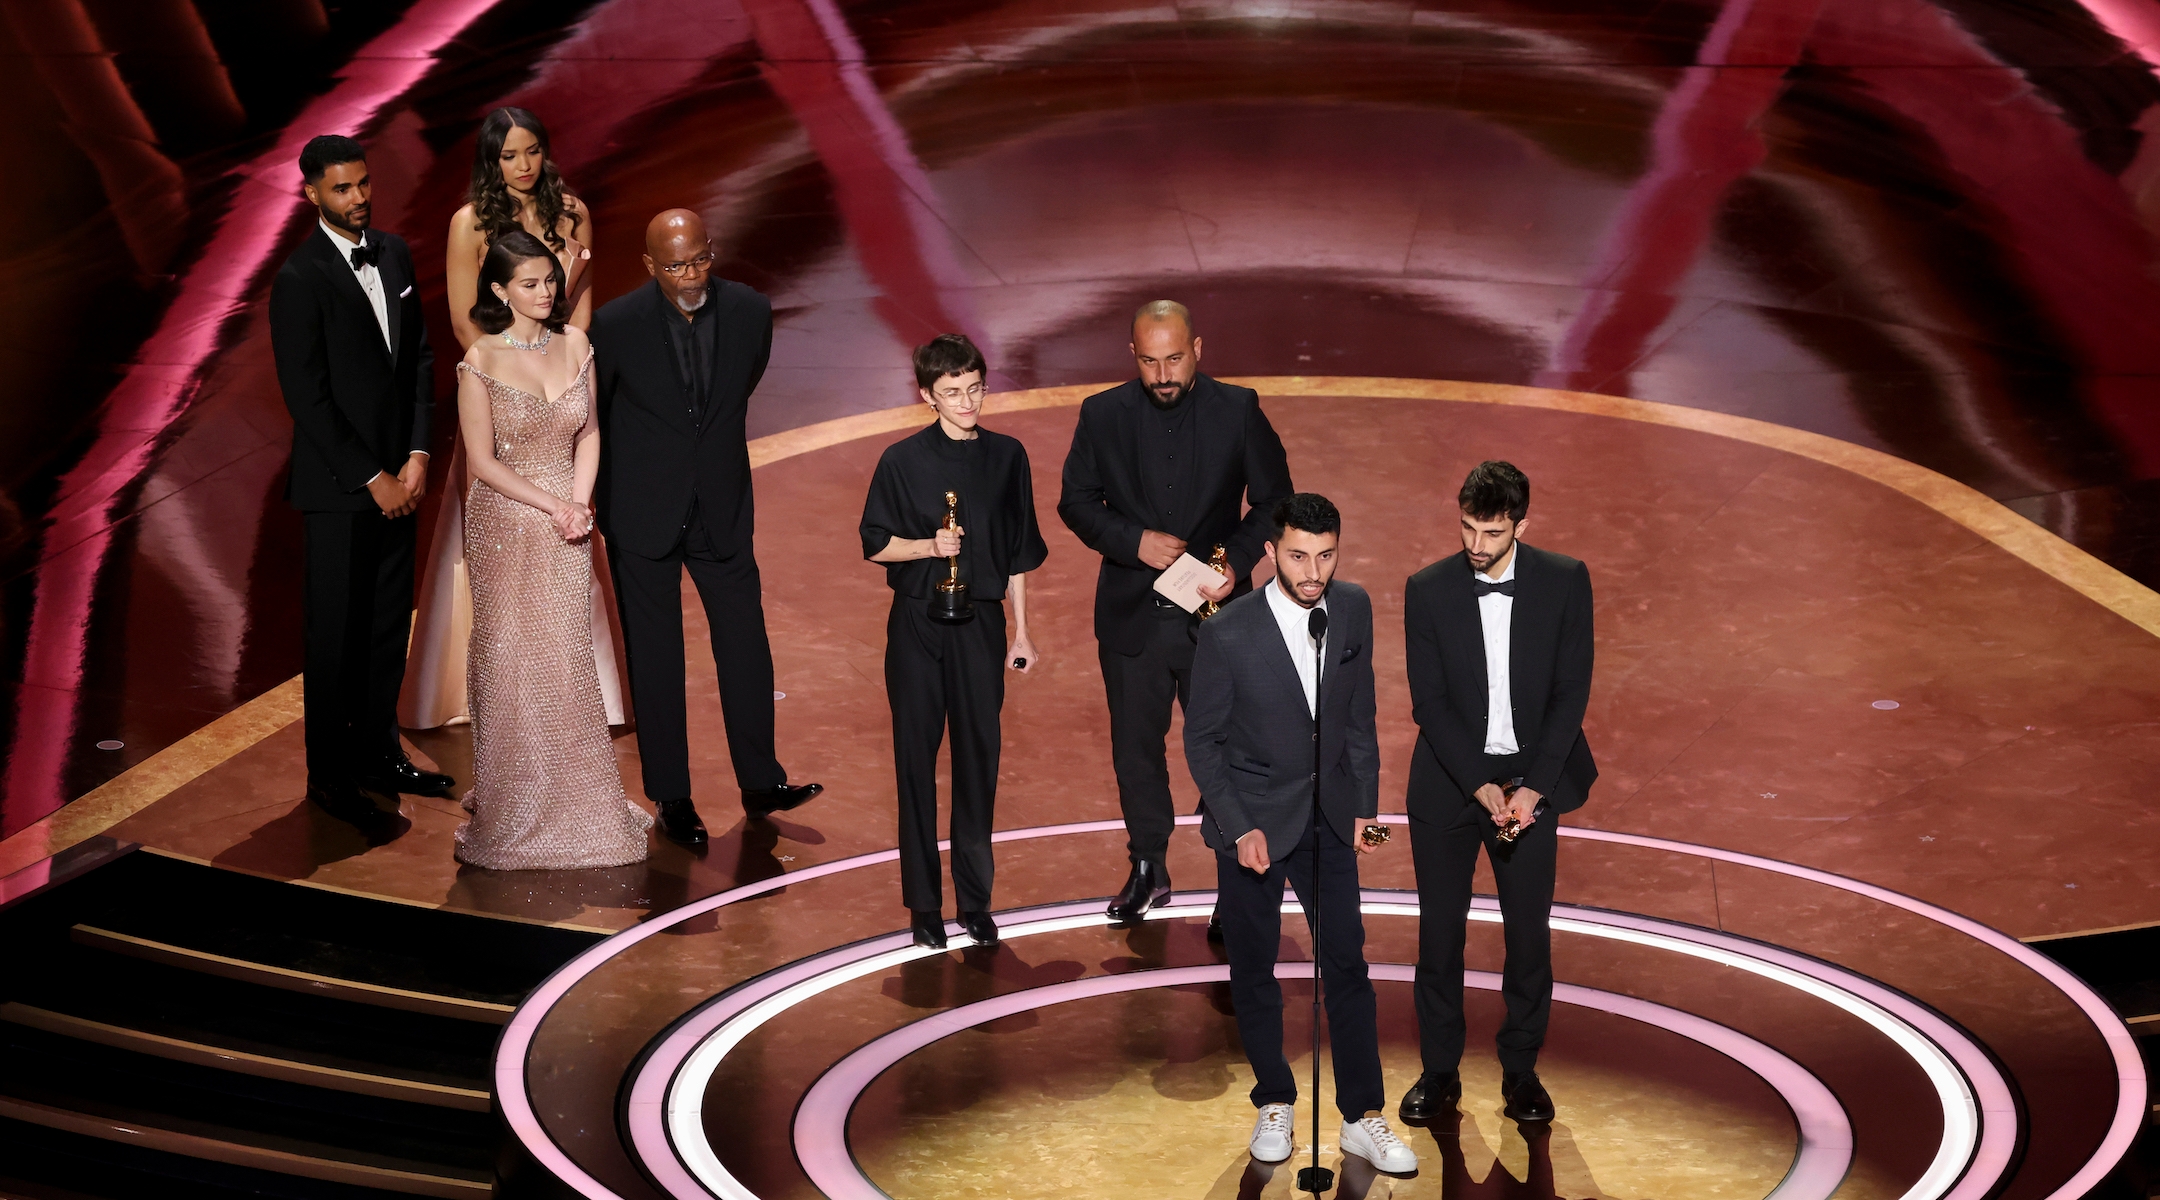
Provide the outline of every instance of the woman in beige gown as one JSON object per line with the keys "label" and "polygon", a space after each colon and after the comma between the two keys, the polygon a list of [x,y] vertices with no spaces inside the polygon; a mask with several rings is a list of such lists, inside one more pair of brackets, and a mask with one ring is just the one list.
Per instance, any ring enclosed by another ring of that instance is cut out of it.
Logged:
{"label": "woman in beige gown", "polygon": [[456,858],[490,870],[617,867],[646,858],[651,817],[626,799],[612,745],[594,657],[591,617],[594,573],[585,542],[592,534],[591,497],[598,469],[599,434],[590,391],[591,353],[587,337],[557,316],[563,281],[561,262],[538,238],[517,230],[496,238],[482,264],[472,318],[482,333],[459,366],[459,421],[470,469],[464,515],[464,547],[471,585],[473,616],[467,671],[474,749],[473,785],[462,802],[472,816],[456,833]]}
{"label": "woman in beige gown", "polygon": [[[547,131],[531,112],[509,106],[491,111],[478,130],[467,203],[453,216],[446,240],[446,283],[453,330],[462,349],[486,336],[471,320],[469,310],[478,297],[478,268],[493,238],[520,228],[548,244],[563,265],[568,298],[567,325],[587,329],[591,312],[592,219],[584,203],[568,189],[552,159]],[[467,643],[471,621],[460,504],[466,470],[461,443],[451,451],[445,493],[421,568],[418,611],[399,708],[399,723],[406,728],[433,728],[470,719],[465,687]],[[621,677],[621,640],[601,538],[588,538],[598,582],[593,617],[597,666],[611,725],[628,720]]]}

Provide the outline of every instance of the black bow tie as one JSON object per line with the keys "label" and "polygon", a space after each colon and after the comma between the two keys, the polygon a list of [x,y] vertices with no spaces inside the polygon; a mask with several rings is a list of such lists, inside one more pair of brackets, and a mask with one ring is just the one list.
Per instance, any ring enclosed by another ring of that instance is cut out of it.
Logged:
{"label": "black bow tie", "polygon": [[349,253],[351,266],[357,273],[362,267],[378,264],[381,254],[381,245],[364,242],[350,249]]}
{"label": "black bow tie", "polygon": [[1513,578],[1495,583],[1474,575],[1473,582],[1476,598],[1482,598],[1495,592],[1513,598],[1516,582]]}

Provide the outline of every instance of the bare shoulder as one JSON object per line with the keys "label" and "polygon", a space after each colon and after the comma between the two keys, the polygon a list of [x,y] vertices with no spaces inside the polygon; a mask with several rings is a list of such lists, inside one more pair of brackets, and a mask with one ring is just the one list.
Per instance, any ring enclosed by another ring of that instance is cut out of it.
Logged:
{"label": "bare shoulder", "polygon": [[495,344],[495,338],[483,336],[477,339],[466,351],[462,360],[463,364],[483,374],[492,375],[503,348]]}
{"label": "bare shoulder", "polygon": [[478,228],[473,206],[468,203],[457,210],[451,220],[446,240],[450,247],[471,251],[475,261],[484,252],[486,239]]}
{"label": "bare shoulder", "polygon": [[586,331],[574,325],[566,325],[557,337],[563,340],[574,361],[581,361],[592,350],[592,343]]}

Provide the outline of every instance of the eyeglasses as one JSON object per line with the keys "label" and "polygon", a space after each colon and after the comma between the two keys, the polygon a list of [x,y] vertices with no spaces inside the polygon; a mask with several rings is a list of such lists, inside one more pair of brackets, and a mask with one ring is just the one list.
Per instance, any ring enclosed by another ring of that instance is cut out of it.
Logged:
{"label": "eyeglasses", "polygon": [[971,400],[980,401],[988,394],[985,384],[979,383],[962,390],[957,388],[939,388],[933,393],[939,400],[949,403],[956,402],[964,397]]}
{"label": "eyeglasses", "polygon": [[702,271],[709,269],[714,259],[713,252],[709,250],[686,261],[678,261],[660,265],[660,269],[672,277],[680,277],[693,268]]}

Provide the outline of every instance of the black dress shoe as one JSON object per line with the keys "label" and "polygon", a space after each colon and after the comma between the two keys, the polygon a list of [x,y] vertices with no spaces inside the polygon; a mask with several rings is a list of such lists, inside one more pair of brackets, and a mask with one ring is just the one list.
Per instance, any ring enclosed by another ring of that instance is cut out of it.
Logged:
{"label": "black dress shoe", "polygon": [[372,824],[385,815],[373,800],[350,784],[335,784],[325,785],[309,784],[305,795],[308,801],[331,817],[356,826]]}
{"label": "black dress shoe", "polygon": [[912,911],[911,929],[915,946],[943,951],[948,947],[941,912]]}
{"label": "black dress shoe", "polygon": [[659,827],[664,837],[681,845],[694,848],[704,846],[708,839],[706,828],[690,799],[659,801],[657,806]]}
{"label": "black dress shoe", "polygon": [[750,816],[763,817],[775,812],[791,810],[807,802],[822,792],[822,784],[815,782],[798,785],[784,783],[774,787],[761,789],[743,789],[743,804],[745,811]]}
{"label": "black dress shoe", "polygon": [[1399,1109],[1399,1118],[1406,1123],[1422,1123],[1458,1107],[1462,1091],[1459,1072],[1445,1075],[1424,1075],[1402,1098]]}
{"label": "black dress shoe", "polygon": [[1122,923],[1140,920],[1152,908],[1165,902],[1171,894],[1171,883],[1165,866],[1141,859],[1134,863],[1128,878],[1119,894],[1105,910],[1113,921]]}
{"label": "black dress shoe", "polygon": [[1504,1075],[1503,1094],[1506,1102],[1502,1115],[1519,1122],[1549,1122],[1556,1116],[1553,1102],[1534,1070]]}
{"label": "black dress shoe", "polygon": [[997,946],[1000,940],[998,927],[987,911],[961,911],[958,915],[964,931],[980,946],[991,947]]}
{"label": "black dress shoe", "polygon": [[1219,944],[1224,944],[1224,937],[1220,913],[1212,913],[1209,919],[1206,930],[1206,938],[1210,943]]}
{"label": "black dress shoe", "polygon": [[391,796],[402,793],[439,796],[448,795],[456,781],[447,774],[422,770],[401,754],[380,764],[358,778],[359,785]]}

